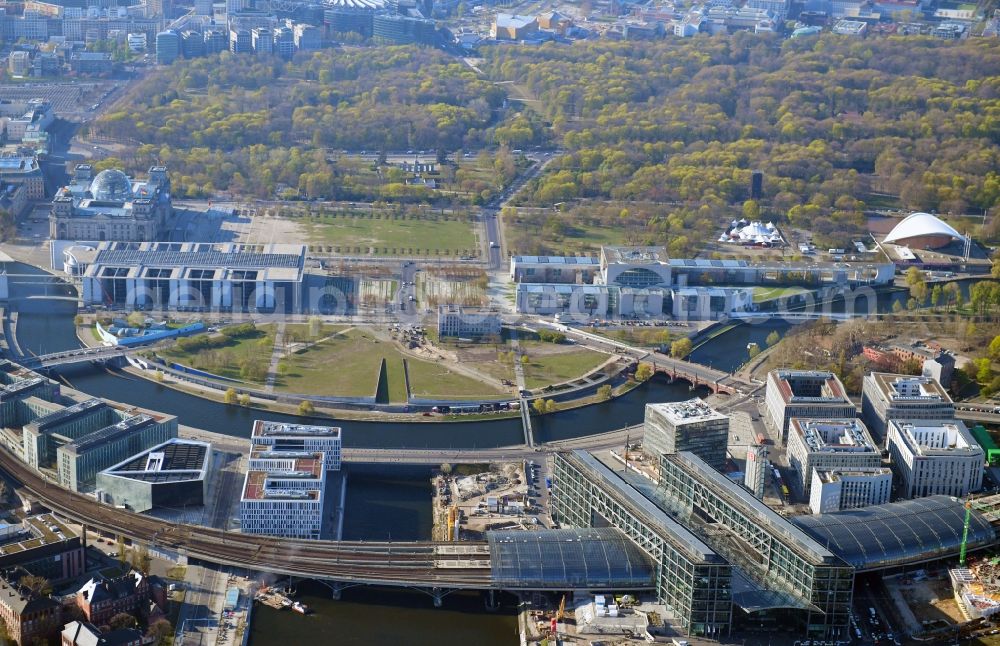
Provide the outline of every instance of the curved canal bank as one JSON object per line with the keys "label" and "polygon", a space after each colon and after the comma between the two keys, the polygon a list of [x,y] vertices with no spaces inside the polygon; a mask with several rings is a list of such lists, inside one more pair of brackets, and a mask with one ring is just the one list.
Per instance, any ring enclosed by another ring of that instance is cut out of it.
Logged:
{"label": "curved canal bank", "polygon": [[[59,369],[53,373],[69,386],[92,395],[178,415],[181,424],[237,437],[248,437],[254,419],[294,422],[308,421],[339,425],[345,429],[345,446],[388,448],[477,448],[517,445],[524,441],[520,418],[430,423],[420,422],[370,421],[335,418],[304,418],[293,414],[227,405],[175,389],[119,371],[83,364]],[[686,382],[669,383],[665,378],[657,377],[614,400],[572,409],[533,418],[536,442],[582,437],[642,422],[646,402],[675,401],[706,393],[703,389],[693,391]],[[73,320],[75,309],[66,301],[46,301],[52,306],[48,312],[23,312],[19,315],[17,338],[24,351],[41,354],[80,347]]]}

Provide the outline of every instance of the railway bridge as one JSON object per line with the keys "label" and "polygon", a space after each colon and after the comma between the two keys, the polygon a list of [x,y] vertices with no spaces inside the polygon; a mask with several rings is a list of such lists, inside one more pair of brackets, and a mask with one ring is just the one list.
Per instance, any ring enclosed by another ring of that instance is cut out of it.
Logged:
{"label": "railway bridge", "polygon": [[277,575],[320,580],[330,587],[336,597],[345,588],[364,584],[408,587],[426,591],[438,606],[446,595],[455,590],[525,591],[591,589],[596,591],[654,589],[654,566],[643,552],[619,531],[613,528],[487,532],[485,542],[392,542],[300,540],[229,532],[197,525],[170,522],[104,505],[90,497],[59,487],[5,449],[0,449],[0,473],[14,484],[20,495],[37,501],[58,515],[90,528],[211,563]]}

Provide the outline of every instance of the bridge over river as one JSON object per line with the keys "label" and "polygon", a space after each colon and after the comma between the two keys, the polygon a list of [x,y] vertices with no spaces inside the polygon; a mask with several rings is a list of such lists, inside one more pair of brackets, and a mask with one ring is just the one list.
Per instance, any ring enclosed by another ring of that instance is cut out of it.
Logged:
{"label": "bridge over river", "polygon": [[0,472],[15,483],[19,495],[36,500],[60,516],[94,529],[208,562],[262,572],[325,581],[336,593],[345,587],[361,584],[391,585],[429,590],[438,605],[447,593],[457,589],[526,591],[583,588],[602,590],[627,589],[653,589],[654,568],[648,556],[616,529],[600,529],[488,532],[486,542],[389,542],[300,540],[229,532],[197,525],[174,523],[104,505],[90,497],[70,491],[47,480],[5,449],[0,449]]}

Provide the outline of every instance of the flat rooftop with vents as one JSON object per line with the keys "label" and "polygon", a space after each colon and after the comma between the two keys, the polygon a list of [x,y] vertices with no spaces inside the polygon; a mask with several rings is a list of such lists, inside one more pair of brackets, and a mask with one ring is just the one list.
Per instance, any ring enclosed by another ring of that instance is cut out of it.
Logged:
{"label": "flat rooftop with vents", "polygon": [[143,512],[158,507],[176,508],[203,505],[207,486],[206,477],[211,460],[211,444],[200,441],[172,438],[100,472],[97,476],[96,487],[107,503],[126,507],[137,512]]}

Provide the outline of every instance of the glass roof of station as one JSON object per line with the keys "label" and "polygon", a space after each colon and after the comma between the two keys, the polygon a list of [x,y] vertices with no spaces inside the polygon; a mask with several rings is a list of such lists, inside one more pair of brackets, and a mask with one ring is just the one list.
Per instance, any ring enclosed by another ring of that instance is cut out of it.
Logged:
{"label": "glass roof of station", "polygon": [[[965,509],[963,501],[947,496],[933,496],[923,498],[833,513],[792,518],[794,523],[859,571],[887,568],[897,564],[919,562],[958,553],[962,539]],[[995,539],[995,531],[986,518],[975,510],[971,514],[968,542],[970,549],[992,543]]]}
{"label": "glass roof of station", "polygon": [[634,543],[618,530],[611,528],[591,528],[536,531],[487,531],[494,584],[507,589],[617,589],[630,590],[654,587],[654,567],[649,557]]}

